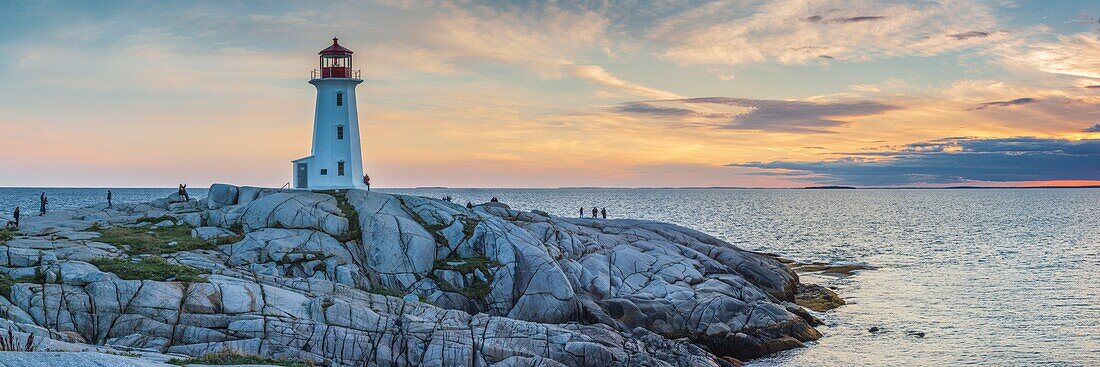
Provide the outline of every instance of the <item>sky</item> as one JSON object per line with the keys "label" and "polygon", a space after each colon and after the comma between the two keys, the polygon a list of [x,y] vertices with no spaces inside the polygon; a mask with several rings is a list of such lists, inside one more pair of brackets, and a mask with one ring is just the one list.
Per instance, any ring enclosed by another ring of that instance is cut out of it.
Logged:
{"label": "sky", "polygon": [[215,182],[278,187],[291,180],[291,160],[309,155],[316,90],[307,83],[319,52],[336,36],[352,51],[364,81],[357,90],[365,169],[377,187],[526,187],[799,187],[813,185],[892,186],[1018,186],[1100,184],[1100,1],[927,0],[482,2],[474,1],[276,2],[210,1],[68,2],[0,0],[0,186],[145,187],[204,186]]}

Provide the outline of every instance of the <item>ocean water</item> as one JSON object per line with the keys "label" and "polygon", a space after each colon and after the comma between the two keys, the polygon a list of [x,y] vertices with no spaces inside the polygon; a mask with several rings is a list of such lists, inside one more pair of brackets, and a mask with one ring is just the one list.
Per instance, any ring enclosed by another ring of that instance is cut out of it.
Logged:
{"label": "ocean water", "polygon": [[[800,262],[860,263],[876,267],[850,277],[804,276],[803,281],[833,286],[849,304],[818,315],[829,324],[819,327],[825,338],[800,348],[749,362],[751,366],[900,366],[904,365],[1055,366],[1100,366],[1100,189],[811,190],[641,189],[412,189],[379,191],[436,197],[451,196],[458,203],[487,201],[493,196],[519,210],[541,209],[555,215],[577,216],[580,207],[606,207],[610,218],[639,218],[671,222],[704,231],[747,249],[775,253]],[[46,189],[56,206],[77,206],[102,200],[103,189]],[[16,202],[36,213],[38,189],[0,189],[0,210],[8,212]],[[144,201],[170,194],[174,188],[160,189],[116,189],[115,198],[120,201]],[[203,190],[191,189],[192,196],[205,196]],[[884,332],[869,333],[872,326]]]}
{"label": "ocean water", "polygon": [[[38,215],[40,207],[40,194],[45,193],[49,202],[46,210],[59,210],[77,208],[106,202],[106,195],[108,188],[0,188],[0,213],[10,217],[15,207],[20,206],[22,215]],[[109,188],[112,192],[112,202],[117,203],[125,203],[146,202],[165,197],[177,192],[178,188]],[[187,188],[188,194],[195,198],[201,198],[206,196],[207,188]]]}

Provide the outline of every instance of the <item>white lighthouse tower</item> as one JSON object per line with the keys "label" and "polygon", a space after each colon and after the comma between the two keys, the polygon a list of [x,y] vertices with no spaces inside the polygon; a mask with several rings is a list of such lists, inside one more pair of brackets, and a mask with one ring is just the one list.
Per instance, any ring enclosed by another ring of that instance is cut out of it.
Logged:
{"label": "white lighthouse tower", "polygon": [[334,37],[332,45],[320,52],[320,68],[313,72],[309,83],[315,85],[317,92],[311,156],[293,160],[293,186],[298,189],[333,189],[364,188],[360,136],[356,104],[355,89],[362,81],[359,77],[359,72],[352,68],[352,51],[338,44],[338,39]]}

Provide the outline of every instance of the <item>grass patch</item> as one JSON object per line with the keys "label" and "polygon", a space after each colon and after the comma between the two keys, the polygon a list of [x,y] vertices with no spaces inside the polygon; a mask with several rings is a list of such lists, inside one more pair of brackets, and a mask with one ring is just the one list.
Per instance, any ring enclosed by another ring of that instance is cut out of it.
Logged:
{"label": "grass patch", "polygon": [[156,217],[148,217],[140,219],[137,223],[147,223],[154,224],[159,223],[166,220],[171,221],[175,224],[175,218],[167,215]]}
{"label": "grass patch", "polygon": [[472,218],[466,217],[461,217],[463,225],[464,238],[463,241],[468,240],[473,237],[476,228],[480,223],[480,221]]}
{"label": "grass patch", "polygon": [[5,273],[0,273],[0,294],[5,298],[10,299],[12,287],[16,282],[11,276]]}
{"label": "grass patch", "polygon": [[448,243],[445,237],[439,232],[443,229],[447,228],[449,225],[440,224],[438,225],[431,225],[423,218],[418,214],[409,208],[403,197],[399,196],[395,196],[412,219],[425,229],[432,235],[435,243],[447,245]]}
{"label": "grass patch", "polygon": [[[491,291],[490,283],[484,282],[476,279],[467,287],[458,291],[469,299],[476,300],[484,299]],[[491,283],[492,280],[492,275],[488,275]]]}
{"label": "grass patch", "polygon": [[362,235],[359,222],[358,213],[348,200],[346,195],[346,191],[332,190],[318,191],[333,196],[337,201],[337,207],[343,214],[346,219],[348,219],[349,224],[347,233],[334,237],[341,242],[356,241],[361,241]]}
{"label": "grass patch", "polygon": [[482,300],[490,293],[491,289],[490,285],[493,280],[493,274],[487,274],[488,282],[482,281],[475,277],[467,287],[459,289],[452,284],[440,278],[433,273],[428,273],[427,278],[432,279],[441,290],[445,292],[453,292],[461,294],[471,300]]}
{"label": "grass patch", "polygon": [[[182,251],[205,249],[209,250],[217,247],[218,243],[205,241],[191,236],[191,227],[184,225],[176,225],[172,226],[152,229],[146,228],[113,227],[105,229],[100,229],[101,236],[95,241],[128,246],[130,255],[138,255],[142,254],[157,255]],[[173,241],[176,244],[170,245]]]}
{"label": "grass patch", "polygon": [[444,270],[453,270],[465,274],[472,272],[477,269],[481,269],[484,274],[490,274],[489,268],[500,266],[500,264],[483,256],[468,258],[460,258],[452,256],[445,259],[435,260],[434,268]]}
{"label": "grass patch", "polygon": [[166,362],[169,364],[182,366],[191,364],[210,365],[268,365],[288,367],[312,367],[313,363],[284,359],[275,359],[235,352],[223,352],[208,354],[198,358],[176,359],[171,359]]}
{"label": "grass patch", "polygon": [[46,284],[46,275],[40,268],[36,268],[33,275],[17,278],[13,278],[9,275],[5,273],[0,273],[0,294],[5,298],[10,299],[12,288],[16,283],[23,283]]}
{"label": "grass patch", "polygon": [[459,289],[437,277],[430,273],[428,278],[432,278],[443,291],[457,292],[472,300],[482,299],[490,293],[491,289],[490,285],[494,279],[491,268],[500,266],[500,264],[483,256],[468,258],[460,258],[452,256],[445,259],[435,261],[435,269],[456,271],[464,275],[472,273],[475,270],[481,270],[487,279],[484,282],[476,277],[467,277],[467,279],[473,278],[466,288]]}
{"label": "grass patch", "polygon": [[182,282],[204,282],[201,276],[208,273],[188,266],[168,263],[165,259],[157,256],[150,256],[138,262],[133,262],[126,259],[110,259],[104,258],[94,259],[89,262],[103,271],[114,273],[121,279],[130,280],[143,280],[166,281],[170,279]]}
{"label": "grass patch", "polygon": [[403,298],[406,294],[401,292],[378,287],[380,288],[373,288],[367,291],[370,293],[399,298]]}
{"label": "grass patch", "polygon": [[14,237],[13,233],[8,229],[4,228],[0,230],[0,244],[6,243],[5,242],[5,241],[10,240]]}

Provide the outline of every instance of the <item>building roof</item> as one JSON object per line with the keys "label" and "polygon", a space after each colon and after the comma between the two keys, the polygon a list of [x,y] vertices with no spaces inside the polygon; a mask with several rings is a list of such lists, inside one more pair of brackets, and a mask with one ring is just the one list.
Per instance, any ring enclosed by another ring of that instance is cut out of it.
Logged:
{"label": "building roof", "polygon": [[318,53],[322,55],[337,54],[352,54],[352,51],[338,44],[338,38],[333,38],[333,44],[327,48]]}

